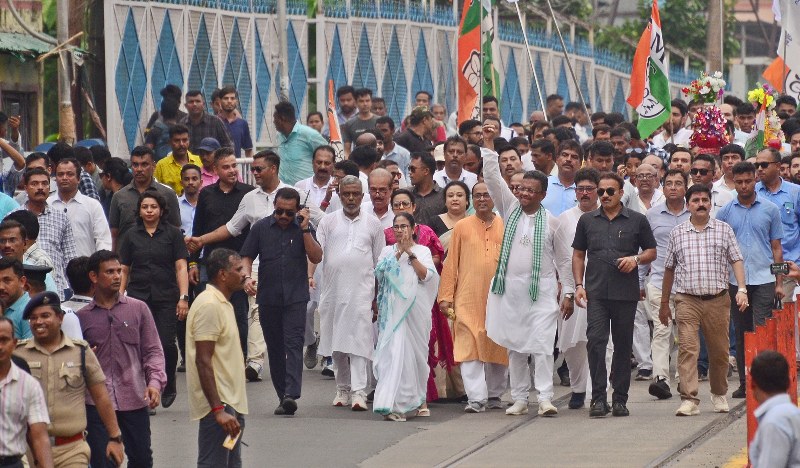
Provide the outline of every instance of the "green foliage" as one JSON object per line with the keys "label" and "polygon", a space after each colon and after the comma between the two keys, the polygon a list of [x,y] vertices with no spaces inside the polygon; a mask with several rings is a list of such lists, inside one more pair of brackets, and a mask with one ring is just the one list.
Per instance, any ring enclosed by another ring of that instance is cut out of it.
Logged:
{"label": "green foliage", "polygon": [[[678,49],[695,51],[703,55],[706,49],[707,19],[708,0],[665,0],[659,8],[662,30],[666,44]],[[604,28],[596,34],[595,42],[598,47],[606,48],[621,54],[632,57],[635,50],[629,45],[619,41],[619,37],[625,37],[635,42],[638,41],[649,19],[651,11],[651,2],[644,0],[640,0],[639,9],[639,20],[629,20],[620,26]],[[733,12],[733,0],[724,0],[725,21],[724,32],[724,55],[726,59],[737,55],[740,49],[740,44],[735,37],[735,28],[736,24]],[[704,69],[704,64],[692,61],[692,65]]]}
{"label": "green foliage", "polygon": [[[552,7],[556,12],[574,17],[583,20],[588,20],[592,13],[592,4],[590,0],[551,0]],[[546,12],[549,11],[546,0],[533,0],[533,4],[538,8]]]}

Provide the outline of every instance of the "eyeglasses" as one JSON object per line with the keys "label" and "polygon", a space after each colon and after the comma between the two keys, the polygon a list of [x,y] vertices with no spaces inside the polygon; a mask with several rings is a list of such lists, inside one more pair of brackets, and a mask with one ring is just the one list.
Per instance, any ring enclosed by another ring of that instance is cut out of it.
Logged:
{"label": "eyeglasses", "polygon": [[389,193],[390,189],[388,188],[380,188],[370,187],[369,190],[370,193],[375,193],[385,195]]}
{"label": "eyeglasses", "polygon": [[289,217],[293,217],[296,215],[296,211],[278,208],[274,209],[273,213],[278,216],[283,216],[285,215]]}
{"label": "eyeglasses", "polygon": [[537,190],[533,190],[535,189],[520,186],[519,188],[518,186],[517,192],[524,193],[533,194],[537,194],[542,193],[545,191]]}
{"label": "eyeglasses", "polygon": [[758,162],[754,163],[754,165],[756,168],[765,169],[769,167],[769,165],[774,164],[778,164],[778,162]]}
{"label": "eyeglasses", "polygon": [[412,206],[412,203],[409,201],[400,201],[392,203],[392,207],[396,209],[399,208],[408,208]]}
{"label": "eyeglasses", "polygon": [[581,193],[590,193],[596,190],[596,187],[592,186],[577,186],[576,188],[576,192]]}
{"label": "eyeglasses", "polygon": [[646,150],[639,148],[629,148],[624,152],[627,154],[632,154],[630,153],[637,154],[645,154],[647,153]]}
{"label": "eyeglasses", "polygon": [[519,185],[511,185],[509,186],[511,191],[514,192],[518,191],[521,186]]}
{"label": "eyeglasses", "polygon": [[639,180],[652,180],[656,178],[656,176],[652,174],[637,174],[636,177]]}
{"label": "eyeglasses", "polygon": [[363,195],[362,193],[348,192],[340,192],[339,194],[340,198],[353,199],[355,199]]}
{"label": "eyeglasses", "polygon": [[598,196],[602,197],[606,192],[609,196],[614,196],[616,192],[617,189],[611,188],[604,189],[602,188],[598,188],[597,191]]}
{"label": "eyeglasses", "polygon": [[491,198],[489,193],[488,192],[486,193],[473,193],[473,199],[477,200],[482,199],[489,199]]}
{"label": "eyeglasses", "polygon": [[249,170],[253,173],[260,173],[267,168],[265,167],[255,166],[251,166]]}
{"label": "eyeglasses", "polygon": [[693,175],[697,175],[706,176],[710,171],[710,169],[700,168],[692,168],[689,172]]}

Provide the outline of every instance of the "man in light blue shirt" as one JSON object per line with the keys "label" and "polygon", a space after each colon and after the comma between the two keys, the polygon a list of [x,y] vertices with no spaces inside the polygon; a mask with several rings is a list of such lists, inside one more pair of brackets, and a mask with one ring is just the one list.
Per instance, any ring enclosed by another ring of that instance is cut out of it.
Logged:
{"label": "man in light blue shirt", "polygon": [[573,140],[567,140],[559,144],[557,151],[556,164],[558,168],[558,175],[548,176],[548,184],[547,193],[541,204],[554,216],[558,216],[565,211],[577,205],[576,188],[574,181],[576,172],[581,168],[581,164],[583,160],[583,152],[580,144]]}
{"label": "man in light blue shirt", "polygon": [[6,304],[11,304],[6,307],[3,315],[11,320],[14,325],[14,335],[19,339],[25,339],[33,337],[28,321],[22,318],[25,307],[29,301],[29,295],[24,289],[25,283],[23,265],[19,260],[9,257],[4,257],[0,259],[0,299]]}
{"label": "man in light blue shirt", "polygon": [[[671,169],[667,173],[664,180],[663,190],[665,201],[650,208],[646,213],[647,218],[656,241],[657,258],[649,265],[639,266],[640,288],[645,290],[649,305],[648,310],[654,327],[651,343],[651,349],[654,381],[649,385],[649,393],[660,399],[667,399],[672,397],[669,382],[669,368],[671,351],[674,346],[677,331],[673,320],[667,327],[657,317],[661,302],[664,266],[670,234],[674,227],[688,220],[691,215],[686,207],[685,196],[688,184],[688,179],[685,173],[678,169]],[[675,310],[674,296],[670,296],[669,305],[674,319]]]}
{"label": "man in light blue shirt", "polygon": [[297,121],[295,108],[291,103],[283,101],[276,104],[273,119],[274,124],[279,133],[279,141],[278,154],[281,159],[279,170],[279,177],[282,182],[292,186],[298,182],[313,175],[312,161],[314,152],[318,146],[328,145],[326,139],[317,131]]}
{"label": "man in light blue shirt", "polygon": [[181,229],[185,236],[191,236],[193,231],[193,223],[195,212],[199,197],[199,193],[203,183],[201,168],[193,164],[188,164],[183,166],[181,173],[181,185],[183,188],[183,195],[177,198],[181,214]]}
{"label": "man in light blue shirt", "polygon": [[[717,213],[717,219],[730,225],[736,235],[744,260],[746,283],[749,307],[742,313],[734,303],[731,307],[730,315],[736,332],[736,358],[739,375],[739,389],[732,394],[733,398],[743,398],[746,393],[744,361],[744,331],[754,331],[754,325],[764,325],[772,313],[775,297],[783,298],[782,276],[774,277],[770,270],[770,264],[784,261],[781,240],[783,233],[783,227],[778,209],[774,204],[755,194],[755,165],[746,161],[735,164],[732,169],[733,180],[736,188],[737,198],[722,207]],[[735,278],[731,272],[729,293],[734,301],[737,288]]]}
{"label": "man in light blue shirt", "polygon": [[800,444],[797,439],[800,435],[800,410],[790,398],[787,392],[790,385],[788,362],[779,352],[768,350],[760,353],[754,358],[751,367],[751,390],[759,405],[754,412],[759,427],[749,448],[749,457],[753,468],[791,467],[800,466]]}
{"label": "man in light blue shirt", "polygon": [[[781,242],[783,250],[783,259],[795,262],[800,261],[800,186],[784,180],[780,176],[780,153],[773,148],[766,148],[757,154],[755,163],[760,181],[755,185],[756,194],[775,204],[779,210],[784,232]],[[784,293],[784,302],[795,302],[794,291],[796,284],[793,280],[786,279],[783,283]]]}

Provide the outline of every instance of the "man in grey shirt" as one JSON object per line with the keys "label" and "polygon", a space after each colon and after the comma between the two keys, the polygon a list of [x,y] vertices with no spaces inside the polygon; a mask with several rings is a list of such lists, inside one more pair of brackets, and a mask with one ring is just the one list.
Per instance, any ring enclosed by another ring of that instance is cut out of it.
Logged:
{"label": "man in grey shirt", "polygon": [[372,95],[372,91],[366,88],[362,88],[355,91],[356,103],[359,112],[341,126],[341,130],[346,152],[348,156],[352,148],[357,137],[369,130],[376,129],[376,124],[378,117],[371,112]]}
{"label": "man in grey shirt", "polygon": [[177,196],[171,188],[156,181],[153,176],[155,168],[153,156],[153,150],[146,146],[136,146],[131,153],[131,165],[134,177],[131,183],[121,189],[113,195],[109,212],[109,221],[115,250],[120,238],[127,230],[135,225],[138,213],[138,201],[141,193],[151,190],[158,192],[164,197],[167,203],[168,211],[165,219],[170,224],[180,229],[181,225],[180,211]]}

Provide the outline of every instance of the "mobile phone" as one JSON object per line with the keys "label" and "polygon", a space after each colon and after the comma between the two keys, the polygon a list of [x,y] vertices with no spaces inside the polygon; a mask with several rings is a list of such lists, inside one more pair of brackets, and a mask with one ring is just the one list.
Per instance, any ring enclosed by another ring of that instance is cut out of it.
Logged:
{"label": "mobile phone", "polygon": [[15,116],[13,117],[19,116],[20,112],[20,104],[17,102],[12,102],[9,107],[9,116]]}
{"label": "mobile phone", "polygon": [[770,265],[770,270],[772,275],[789,275],[789,264],[786,262],[781,262],[779,263],[774,263]]}

